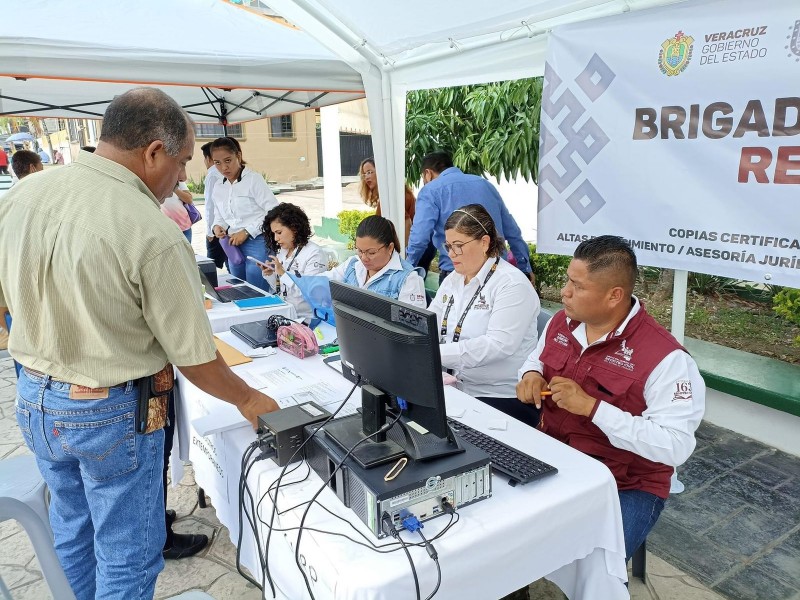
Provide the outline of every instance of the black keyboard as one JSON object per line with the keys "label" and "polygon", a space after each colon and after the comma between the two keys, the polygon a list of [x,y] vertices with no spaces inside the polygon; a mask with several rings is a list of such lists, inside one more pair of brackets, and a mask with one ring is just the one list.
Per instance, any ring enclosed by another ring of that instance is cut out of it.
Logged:
{"label": "black keyboard", "polygon": [[509,485],[524,484],[549,474],[558,473],[556,468],[544,462],[534,458],[456,420],[448,417],[448,423],[458,437],[470,443],[489,454],[493,469],[510,477]]}
{"label": "black keyboard", "polygon": [[216,291],[222,301],[227,302],[232,302],[230,301],[263,296],[267,294],[260,292],[248,286],[243,285],[229,288],[217,289]]}

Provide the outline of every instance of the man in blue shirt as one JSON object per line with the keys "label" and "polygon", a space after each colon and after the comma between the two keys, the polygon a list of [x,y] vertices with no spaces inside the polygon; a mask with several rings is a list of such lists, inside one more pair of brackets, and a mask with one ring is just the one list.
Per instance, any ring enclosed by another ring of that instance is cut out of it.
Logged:
{"label": "man in blue shirt", "polygon": [[416,212],[412,225],[407,250],[407,260],[416,267],[431,240],[439,252],[440,283],[452,272],[453,266],[448,254],[443,251],[445,222],[455,209],[468,204],[477,203],[485,207],[491,216],[498,232],[509,244],[519,269],[531,279],[531,270],[528,245],[522,238],[520,229],[493,185],[482,177],[464,173],[453,165],[450,155],[442,150],[427,154],[422,160],[422,169],[424,186],[420,191],[416,201]]}

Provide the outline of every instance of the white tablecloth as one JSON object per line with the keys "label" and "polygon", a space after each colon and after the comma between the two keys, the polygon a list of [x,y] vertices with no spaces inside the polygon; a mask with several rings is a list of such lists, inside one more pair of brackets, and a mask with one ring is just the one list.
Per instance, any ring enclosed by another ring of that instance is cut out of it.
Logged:
{"label": "white tablecloth", "polygon": [[[543,576],[555,581],[572,600],[611,600],[628,598],[621,517],[615,481],[604,465],[452,388],[445,388],[449,414],[465,410],[461,420],[559,468],[558,474],[524,486],[510,487],[503,475],[493,475],[493,497],[459,510],[461,521],[434,544],[439,554],[443,580],[436,599],[499,598]],[[305,531],[300,546],[306,573],[311,574],[315,598],[389,600],[414,597],[413,580],[403,551],[380,555],[340,537]],[[238,532],[238,481],[242,452],[255,438],[253,431],[245,427],[202,438],[193,431],[189,454],[195,466],[197,482],[210,494],[220,521],[228,527],[235,542]],[[297,532],[273,533],[269,566],[285,598],[296,600],[309,597],[293,556]],[[347,389],[347,382],[315,357],[301,361],[281,351],[277,355],[234,368],[238,373],[262,371],[284,366],[301,369],[310,379],[331,380]],[[283,510],[309,498],[320,488],[321,480],[312,472],[306,482],[283,488],[278,503]],[[270,459],[256,463],[248,480],[258,502],[281,470]],[[437,570],[424,549],[411,548],[424,598],[433,590]],[[214,407],[194,386],[183,384],[181,404],[187,414],[204,414]],[[315,506],[305,521],[308,526],[355,535],[351,528]],[[368,536],[372,536],[358,518],[341,504],[333,492],[327,489],[318,498],[324,506],[346,518]],[[242,549],[242,563],[254,572],[260,571],[252,534],[246,528]],[[298,525],[303,509],[288,511],[276,521],[284,528]],[[448,522],[445,516],[425,523],[424,533],[430,540]],[[487,430],[486,423],[494,419],[507,420],[507,431]],[[268,522],[272,503],[263,501],[260,514]],[[235,346],[238,342],[230,333],[219,336]],[[419,541],[418,536],[403,531],[406,541]],[[266,527],[262,527],[262,539],[266,539]]]}

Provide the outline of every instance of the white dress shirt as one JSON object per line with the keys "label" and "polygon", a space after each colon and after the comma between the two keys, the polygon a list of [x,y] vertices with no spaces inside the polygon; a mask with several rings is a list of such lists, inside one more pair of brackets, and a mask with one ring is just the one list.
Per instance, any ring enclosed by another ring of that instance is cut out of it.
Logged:
{"label": "white dress shirt", "polygon": [[[343,282],[348,266],[355,260],[355,271],[358,287],[370,290],[371,285],[388,270],[402,270],[402,265],[400,261],[400,256],[396,250],[386,266],[379,271],[367,281],[367,270],[357,256],[353,256],[333,269],[322,274],[334,281]],[[426,308],[426,298],[423,278],[416,271],[409,274],[400,290],[398,300],[404,303],[421,308]]]}
{"label": "white dress shirt", "polygon": [[[689,354],[681,350],[675,350],[666,356],[653,370],[645,383],[644,398],[647,407],[641,416],[635,416],[601,400],[592,420],[605,434],[614,447],[630,451],[650,460],[671,466],[678,466],[688,459],[696,445],[694,434],[703,417],[705,405],[705,384],[695,362]],[[528,371],[542,372],[544,366],[539,360],[548,337],[546,333],[550,326],[551,318],[536,348],[520,370],[519,379]],[[589,347],[585,324],[581,323],[572,333],[584,352]],[[642,309],[638,299],[634,297],[634,304],[629,314],[616,331],[615,335],[621,335],[630,320]],[[677,385],[686,390],[685,382],[691,385],[691,398],[676,399]],[[592,344],[600,343],[606,339],[607,334]]]}
{"label": "white dress shirt", "polygon": [[205,213],[206,225],[206,237],[214,237],[213,228],[215,216],[213,198],[213,192],[215,185],[223,179],[216,166],[212,165],[208,170],[204,182]]}
{"label": "white dress shirt", "polygon": [[520,270],[501,259],[496,269],[466,315],[458,342],[453,342],[453,334],[462,315],[478,289],[484,282],[496,259],[490,256],[476,276],[465,285],[463,275],[453,272],[443,281],[429,309],[437,314],[437,321],[440,331],[444,314],[452,297],[453,303],[447,318],[447,332],[442,338],[440,348],[442,367],[453,370],[463,391],[474,397],[515,398],[518,369],[536,346],[537,338],[537,318],[540,311],[540,301],[531,283]]}
{"label": "white dress shirt", "polygon": [[213,225],[220,225],[231,234],[246,230],[251,237],[255,238],[260,235],[263,222],[268,211],[277,205],[277,201],[263,177],[245,166],[242,172],[240,180],[231,182],[224,178],[214,186],[213,194],[214,210],[214,220]]}
{"label": "white dress shirt", "polygon": [[[289,252],[282,248],[275,254],[276,258],[286,270],[292,273],[296,271],[303,276],[324,273],[327,269],[327,262],[319,246],[313,242],[309,242],[297,252],[293,249]],[[305,299],[302,293],[291,278],[287,275],[280,278],[281,289],[280,294],[286,302],[294,305],[299,319],[311,319],[313,315],[312,308]],[[276,289],[277,277],[275,273],[264,277],[274,289]]]}

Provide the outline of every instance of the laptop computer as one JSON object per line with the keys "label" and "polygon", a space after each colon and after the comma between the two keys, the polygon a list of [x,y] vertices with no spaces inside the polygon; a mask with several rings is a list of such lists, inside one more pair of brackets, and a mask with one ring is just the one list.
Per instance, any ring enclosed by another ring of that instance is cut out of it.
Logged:
{"label": "laptop computer", "polygon": [[251,298],[267,296],[267,293],[247,285],[233,286],[233,287],[218,289],[213,286],[202,269],[199,268],[200,279],[204,286],[206,293],[213,298],[224,303],[247,298]]}
{"label": "laptop computer", "polygon": [[230,329],[235,335],[244,341],[253,348],[258,348],[273,347],[277,346],[277,329],[270,328],[266,319],[256,321],[232,325]]}

